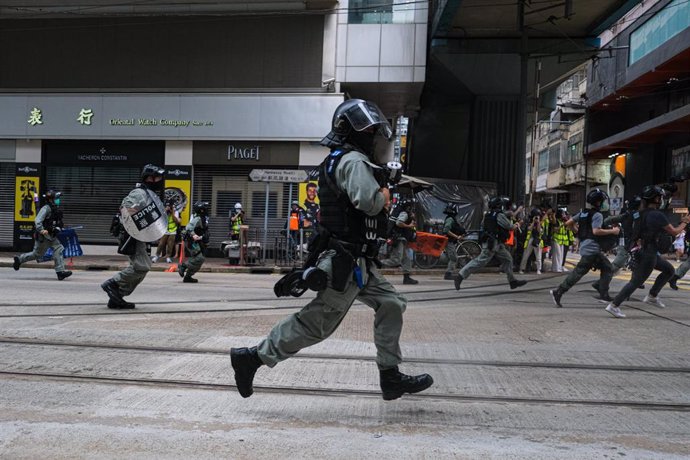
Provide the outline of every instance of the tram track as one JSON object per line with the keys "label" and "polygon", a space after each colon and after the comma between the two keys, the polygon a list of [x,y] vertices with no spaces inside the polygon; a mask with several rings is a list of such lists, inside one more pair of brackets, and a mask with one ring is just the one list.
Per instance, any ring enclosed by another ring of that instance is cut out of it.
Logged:
{"label": "tram track", "polygon": [[[539,362],[486,360],[449,359],[445,358],[422,358],[409,356],[405,358],[405,363],[488,367],[517,368],[585,370],[602,371],[627,372],[674,373],[690,374],[690,367],[656,366],[611,365],[580,363]],[[39,340],[14,337],[0,337],[0,344],[74,348],[130,351],[160,353],[229,356],[229,350],[209,348],[172,347],[113,344],[92,342],[80,342],[56,340]],[[294,359],[346,361],[376,361],[373,356],[350,355],[344,354],[308,353],[297,354]]]}
{"label": "tram track", "polygon": [[[429,391],[427,392],[403,396],[407,400],[425,401],[434,400],[441,400],[457,402],[469,402],[561,405],[599,407],[621,407],[652,411],[662,411],[685,412],[690,411],[690,403],[672,402],[659,402],[624,400],[619,401],[602,399],[598,400],[551,398],[500,396],[484,395],[472,395],[452,393],[436,393]],[[48,380],[67,382],[93,383],[128,386],[149,386],[185,389],[198,389],[212,391],[235,391],[237,386],[230,384],[171,379],[127,378],[108,376],[98,376],[78,375],[50,372],[0,371],[0,376],[33,380]],[[317,388],[279,385],[254,385],[254,389],[264,393],[312,396],[341,397],[367,397],[379,399],[381,395],[379,391],[352,389]]]}

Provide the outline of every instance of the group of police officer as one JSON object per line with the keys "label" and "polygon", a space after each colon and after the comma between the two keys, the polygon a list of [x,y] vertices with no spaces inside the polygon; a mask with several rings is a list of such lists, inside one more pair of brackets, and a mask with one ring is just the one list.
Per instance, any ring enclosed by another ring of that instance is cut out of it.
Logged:
{"label": "group of police officer", "polygon": [[[329,337],[341,323],[354,301],[358,300],[374,309],[374,338],[380,385],[384,401],[396,399],[407,393],[417,393],[430,387],[434,382],[429,374],[408,375],[401,372],[402,355],[399,343],[407,301],[379,272],[378,250],[380,238],[387,238],[391,200],[388,182],[380,180],[390,172],[382,170],[381,163],[392,147],[392,128],[380,109],[370,101],[350,99],[339,106],[334,113],[331,132],[320,142],[331,150],[319,168],[320,228],[318,234],[310,243],[310,256],[302,267],[285,276],[273,288],[277,295],[301,296],[308,288],[317,291],[316,297],[298,312],[283,319],[256,346],[231,349],[230,355],[237,389],[244,398],[252,396],[254,376],[261,366],[273,367],[304,349]],[[551,295],[557,306],[561,306],[561,297],[594,266],[600,270],[600,280],[596,286],[602,299],[611,302],[605,309],[615,317],[625,317],[618,306],[656,269],[662,271],[645,301],[663,307],[656,295],[666,282],[674,282],[685,273],[676,272],[659,256],[661,233],[676,235],[689,224],[690,217],[684,216],[680,225],[673,227],[658,209],[664,194],[663,189],[652,185],[643,190],[641,199],[631,203],[629,211],[617,221],[605,222],[602,214],[609,198],[598,188],[588,194],[587,200],[591,207],[568,220],[565,226],[579,228],[581,259],[576,268]],[[119,252],[129,256],[130,265],[100,285],[109,297],[108,308],[130,309],[136,306],[124,300],[144,279],[151,266],[146,244],[160,237],[156,229],[164,209],[162,202],[164,169],[148,164],[142,171],[141,181],[123,200],[120,207]],[[453,280],[456,288],[494,257],[498,259],[512,289],[525,285],[527,281],[516,279],[513,273],[513,259],[506,245],[509,234],[515,227],[512,203],[507,197],[492,197],[483,220],[480,255],[455,273],[455,247],[466,232],[457,221],[457,206],[450,204],[446,207],[443,233],[449,238],[449,262],[444,279]],[[62,280],[72,274],[63,267],[62,248],[55,236],[62,224],[58,192],[48,191],[46,201],[36,220],[37,235],[34,251],[15,258],[15,271],[24,262],[41,256],[48,247],[53,247],[57,277]],[[204,251],[208,238],[208,202],[194,203],[193,217],[186,227],[186,245],[191,257],[179,266],[179,273],[185,282],[195,283],[193,276],[204,262]],[[403,265],[404,284],[413,284],[405,243],[410,239],[415,225],[410,203],[406,203],[394,219],[394,244],[392,260],[387,265]],[[630,254],[635,254],[633,278],[613,300],[607,291],[616,265],[619,269]],[[625,237],[613,266],[603,252],[603,238],[618,236],[623,227]],[[239,228],[243,214],[238,202],[234,223]],[[643,204],[643,210],[635,210],[635,203]],[[690,268],[686,262],[680,271]]]}

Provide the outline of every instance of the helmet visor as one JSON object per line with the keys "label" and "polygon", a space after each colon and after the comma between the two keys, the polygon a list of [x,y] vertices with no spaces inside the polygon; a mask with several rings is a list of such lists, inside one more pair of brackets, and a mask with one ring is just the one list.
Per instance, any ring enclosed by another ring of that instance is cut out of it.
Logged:
{"label": "helmet visor", "polygon": [[363,101],[348,110],[344,114],[350,123],[354,130],[360,132],[370,127],[374,126],[378,127],[378,131],[385,139],[390,140],[393,134],[392,128],[386,117],[376,105],[367,101]]}

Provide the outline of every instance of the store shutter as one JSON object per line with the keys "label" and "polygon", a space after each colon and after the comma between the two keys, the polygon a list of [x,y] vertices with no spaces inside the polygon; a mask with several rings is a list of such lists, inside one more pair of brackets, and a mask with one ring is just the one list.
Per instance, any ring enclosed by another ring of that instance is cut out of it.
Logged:
{"label": "store shutter", "polygon": [[[193,198],[192,203],[198,200],[203,200],[211,202],[210,223],[211,237],[210,248],[219,248],[221,241],[227,239],[230,227],[229,222],[230,211],[234,208],[235,203],[241,202],[246,215],[245,223],[250,226],[250,232],[263,228],[264,222],[266,190],[266,182],[252,182],[248,176],[253,167],[244,167],[221,165],[195,165],[193,176]],[[277,183],[269,183],[268,224],[271,238],[284,228],[289,208],[289,184]],[[297,183],[293,188],[293,199],[297,199]],[[271,166],[276,169],[293,169],[290,167]]]}
{"label": "store shutter", "polygon": [[14,220],[15,178],[15,163],[3,162],[0,165],[0,221],[4,225],[0,225],[0,246],[9,247],[13,245]]}
{"label": "store shutter", "polygon": [[99,166],[47,166],[46,171],[46,186],[59,190],[63,193],[62,204],[65,225],[69,227],[82,226],[77,232],[81,243],[91,244],[114,243],[114,238],[109,234],[109,230],[113,216],[118,210],[123,198],[129,193],[140,179],[140,167],[114,166],[107,167]]}

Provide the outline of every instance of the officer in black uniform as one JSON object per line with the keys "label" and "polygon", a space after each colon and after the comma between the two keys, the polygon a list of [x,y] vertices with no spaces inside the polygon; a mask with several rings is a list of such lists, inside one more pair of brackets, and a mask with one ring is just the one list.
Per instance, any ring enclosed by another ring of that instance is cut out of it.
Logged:
{"label": "officer in black uniform", "polygon": [[654,269],[661,271],[649,292],[643,301],[658,308],[665,308],[664,304],[658,299],[658,294],[663,287],[672,277],[674,273],[674,267],[660,255],[668,252],[673,243],[673,238],[687,228],[690,216],[683,216],[679,225],[674,227],[663,212],[658,209],[666,192],[661,187],[654,185],[644,187],[641,195],[644,206],[638,224],[632,229],[632,244],[640,243],[641,247],[637,250],[635,267],[630,281],[626,284],[606,308],[607,312],[618,318],[626,317],[619,307],[639,286],[645,282]]}
{"label": "officer in black uniform", "polygon": [[[378,238],[385,236],[390,197],[386,182],[378,177],[383,170],[374,164],[378,155],[376,146],[387,148],[391,147],[392,128],[376,104],[360,99],[351,99],[338,106],[332,119],[332,131],[320,142],[331,149],[331,153],[319,167],[319,195],[321,206],[320,233],[310,252],[319,256],[316,264],[298,275],[298,282],[305,276],[307,283],[315,272],[324,282],[312,288],[318,291],[317,297],[300,311],[281,320],[256,347],[231,349],[231,359],[238,391],[244,398],[253,394],[253,379],[258,368],[264,364],[271,367],[292,356],[304,348],[320,342],[332,334],[340,324],[354,301],[358,300],[375,310],[374,339],[377,350],[376,360],[380,373],[380,384],[384,400],[396,399],[407,393],[415,393],[425,390],[434,383],[428,374],[413,376],[402,374],[398,368],[402,358],[399,342],[407,300],[378,272],[374,259],[378,253]],[[274,288],[278,293],[283,279]]]}
{"label": "officer in black uniform", "polygon": [[63,254],[64,249],[57,236],[64,226],[63,221],[63,214],[60,208],[61,192],[50,189],[43,196],[45,200],[45,204],[40,210],[35,219],[35,244],[32,252],[22,254],[14,257],[14,262],[13,267],[17,271],[24,262],[41,259],[49,248],[53,248],[53,255],[54,265],[58,280],[63,280],[72,275],[71,271],[65,270]]}
{"label": "officer in black uniform", "polygon": [[501,262],[501,270],[506,274],[511,289],[515,289],[526,284],[526,280],[518,280],[514,277],[513,268],[513,259],[505,244],[510,235],[510,231],[514,226],[510,216],[511,200],[507,197],[496,196],[489,200],[489,211],[485,213],[482,225],[482,250],[479,256],[471,261],[461,269],[454,281],[456,290],[460,289],[461,283],[473,273],[487,265],[494,256]]}

